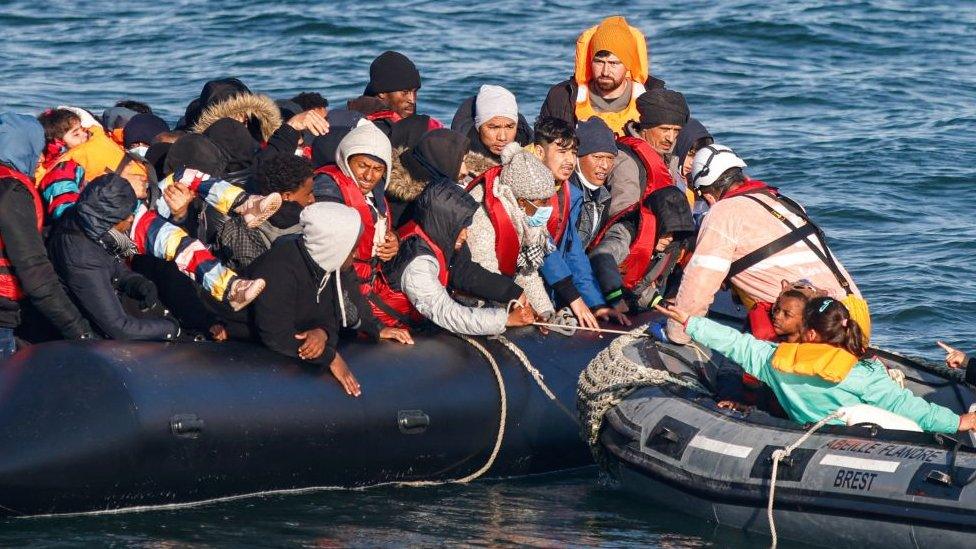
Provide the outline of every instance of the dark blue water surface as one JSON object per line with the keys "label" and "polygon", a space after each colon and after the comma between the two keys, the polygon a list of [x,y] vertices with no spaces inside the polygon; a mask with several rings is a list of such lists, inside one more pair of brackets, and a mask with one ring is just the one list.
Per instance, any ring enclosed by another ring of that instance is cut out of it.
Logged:
{"label": "dark blue water surface", "polygon": [[[457,104],[483,83],[500,83],[514,91],[525,114],[533,120],[549,86],[571,74],[576,35],[606,15],[623,14],[647,34],[653,73],[687,95],[693,114],[749,161],[749,172],[802,201],[829,233],[834,248],[872,304],[877,345],[937,360],[937,337],[976,349],[976,229],[976,7],[970,2],[758,2],[505,1],[480,3],[458,0],[379,2],[234,2],[2,2],[0,8],[0,109],[34,113],[57,104],[80,105],[97,112],[123,98],[142,99],[173,123],[208,78],[238,76],[254,90],[285,98],[304,90],[321,91],[336,106],[362,92],[370,60],[385,49],[399,49],[415,60],[424,75],[419,110],[449,122]],[[93,517],[17,520],[0,524],[0,544],[234,545],[429,545],[442,544],[726,546],[765,543],[630,500],[599,484],[594,471],[570,475],[427,489],[383,489],[260,498],[185,510]]]}

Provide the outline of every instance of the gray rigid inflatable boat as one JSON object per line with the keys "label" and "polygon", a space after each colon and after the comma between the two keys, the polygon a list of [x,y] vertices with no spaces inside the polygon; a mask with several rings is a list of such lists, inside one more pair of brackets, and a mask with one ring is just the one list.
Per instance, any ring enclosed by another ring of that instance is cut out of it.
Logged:
{"label": "gray rigid inflatable boat", "polygon": [[[676,380],[696,382],[698,390],[674,382],[643,387],[626,396],[606,413],[595,452],[621,488],[661,505],[723,525],[768,534],[767,514],[773,451],[796,442],[809,428],[758,410],[744,413],[718,408],[715,397],[699,388],[714,389],[718,370],[736,367],[716,353],[705,352],[710,360],[683,347],[638,338],[621,347],[623,357],[666,372]],[[821,546],[938,547],[973,547],[976,537],[976,453],[969,438],[890,430],[869,424],[822,427],[779,464],[775,493],[774,520],[779,537]],[[875,354],[889,367],[906,373],[906,386],[916,394],[962,413],[975,401],[973,391],[951,372],[878,350]]]}

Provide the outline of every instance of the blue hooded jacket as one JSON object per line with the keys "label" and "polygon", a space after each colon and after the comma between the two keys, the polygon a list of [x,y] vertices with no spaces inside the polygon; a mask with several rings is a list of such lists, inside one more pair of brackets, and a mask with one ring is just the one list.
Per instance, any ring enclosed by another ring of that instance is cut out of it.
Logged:
{"label": "blue hooded jacket", "polygon": [[0,113],[0,162],[8,165],[32,179],[39,159],[44,146],[44,131],[37,119],[28,115],[9,113]]}
{"label": "blue hooded jacket", "polygon": [[607,304],[592,269],[590,261],[585,252],[581,237],[577,229],[584,200],[583,192],[577,185],[573,184],[571,179],[563,184],[570,186],[570,196],[569,219],[565,226],[564,232],[556,250],[548,255],[540,269],[540,273],[547,284],[551,286],[571,275],[574,286],[588,307],[597,307]]}

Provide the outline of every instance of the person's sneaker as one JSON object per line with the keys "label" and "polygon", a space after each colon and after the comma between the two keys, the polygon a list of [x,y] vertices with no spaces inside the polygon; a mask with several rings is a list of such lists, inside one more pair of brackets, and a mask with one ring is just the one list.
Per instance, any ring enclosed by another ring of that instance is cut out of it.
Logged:
{"label": "person's sneaker", "polygon": [[252,195],[247,198],[244,203],[233,210],[244,218],[245,223],[248,228],[256,228],[274,214],[280,207],[282,202],[281,195],[276,192],[266,196],[258,195]]}
{"label": "person's sneaker", "polygon": [[232,284],[229,290],[229,295],[227,301],[234,311],[239,311],[247,306],[256,299],[266,286],[265,279],[249,279],[237,278]]}

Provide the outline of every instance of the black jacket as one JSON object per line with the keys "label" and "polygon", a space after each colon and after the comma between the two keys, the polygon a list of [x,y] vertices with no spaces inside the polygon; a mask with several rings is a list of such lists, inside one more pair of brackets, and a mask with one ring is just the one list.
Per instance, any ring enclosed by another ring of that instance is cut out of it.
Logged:
{"label": "black jacket", "polygon": [[308,362],[321,366],[328,366],[335,357],[341,323],[336,290],[336,277],[332,276],[324,289],[319,293],[319,288],[324,272],[308,254],[300,235],[280,237],[266,253],[254,260],[245,272],[252,278],[263,278],[267,284],[264,290],[250,307],[250,320],[254,332],[267,347],[286,356],[298,357],[298,350],[304,342],[295,338],[296,333],[320,327],[328,334],[325,351],[319,358]]}
{"label": "black jacket", "polygon": [[[3,240],[6,254],[25,294],[36,309],[56,327],[65,338],[77,339],[91,334],[91,327],[71,301],[61,285],[45,251],[44,243],[36,225],[36,216],[33,200],[28,190],[19,181],[9,178],[0,180],[0,236]],[[20,324],[20,307],[17,302],[0,298],[0,327],[15,328]]]}
{"label": "black jacket", "polygon": [[96,328],[107,338],[127,340],[173,340],[178,336],[179,328],[174,320],[163,318],[138,318],[127,313],[120,300],[119,293],[138,300],[144,299],[147,291],[154,292],[155,288],[149,280],[131,270],[122,259],[107,250],[101,241],[113,225],[130,214],[136,199],[132,188],[125,180],[112,174],[92,180],[83,192],[76,206],[66,213],[49,238],[48,249],[54,267],[76,302]]}
{"label": "black jacket", "polygon": [[[552,117],[564,120],[573,127],[577,125],[575,101],[579,86],[572,77],[551,87],[541,108],[540,117]],[[665,87],[665,82],[650,75],[645,83],[646,90]]]}
{"label": "black jacket", "polygon": [[[470,225],[474,213],[478,206],[471,196],[454,183],[441,181],[428,184],[416,201],[416,221],[441,250],[449,270],[448,284],[451,289],[492,301],[503,303],[519,298],[524,291],[509,277],[488,271],[472,260],[470,252],[466,244],[455,252],[454,245],[461,230]],[[384,271],[392,288],[401,291],[400,283],[404,269],[419,254],[435,255],[429,246],[419,238],[412,238],[403,243],[396,257],[384,265]]]}

